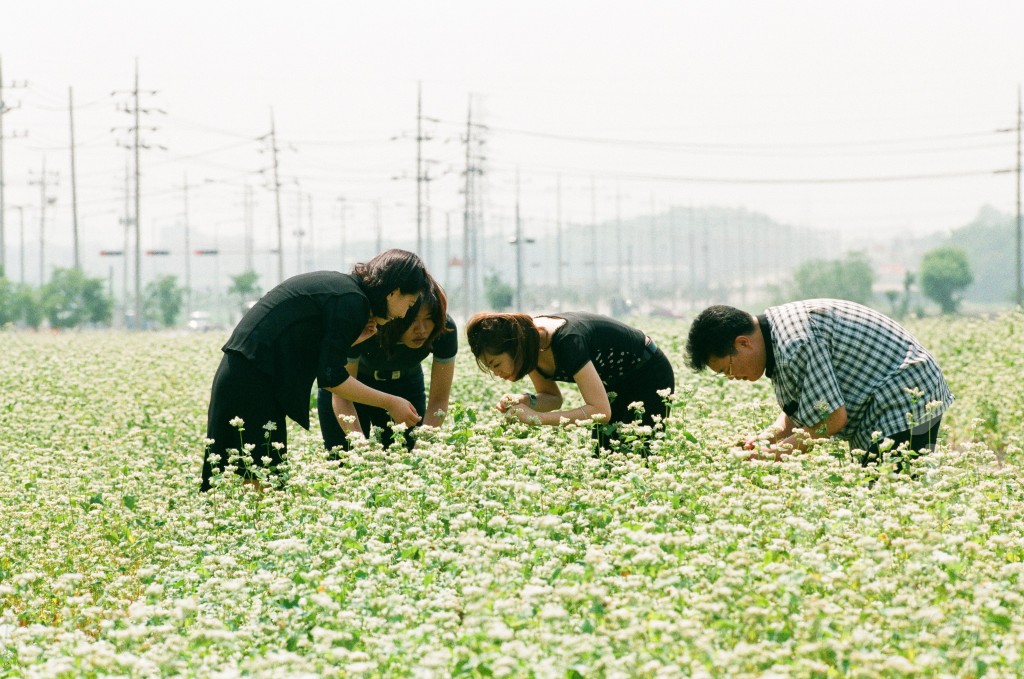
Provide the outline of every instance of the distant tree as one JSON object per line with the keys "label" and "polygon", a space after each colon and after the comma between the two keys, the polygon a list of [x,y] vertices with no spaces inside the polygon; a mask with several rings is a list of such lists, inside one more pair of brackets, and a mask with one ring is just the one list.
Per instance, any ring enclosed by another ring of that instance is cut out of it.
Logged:
{"label": "distant tree", "polygon": [[923,257],[920,269],[920,281],[922,293],[927,297],[938,303],[943,313],[951,314],[956,313],[963,296],[963,291],[970,286],[974,279],[966,254],[962,248],[945,246],[928,251]]}
{"label": "distant tree", "polygon": [[0,328],[14,322],[18,319],[17,294],[17,288],[6,277],[0,276]]}
{"label": "distant tree", "polygon": [[40,290],[41,307],[52,328],[72,328],[86,323],[99,324],[106,324],[110,322],[112,314],[112,301],[105,293],[103,279],[87,277],[80,269],[59,268],[54,270],[50,280]]}
{"label": "distant tree", "polygon": [[484,280],[485,295],[491,308],[497,311],[502,311],[511,307],[514,296],[514,290],[511,285],[504,282],[497,273],[493,273]]}
{"label": "distant tree", "polygon": [[38,329],[46,315],[42,301],[42,295],[40,290],[26,285],[19,285],[15,292],[15,318],[24,321],[26,325],[34,329]]}
{"label": "distant tree", "polygon": [[238,298],[240,310],[244,313],[246,310],[246,304],[259,296],[258,280],[259,276],[255,271],[250,270],[239,274],[231,276],[232,283],[228,290],[228,294]]}
{"label": "distant tree", "polygon": [[902,301],[897,318],[902,319],[906,317],[909,312],[912,292],[912,288],[916,278],[914,273],[908,270],[905,274],[903,283],[904,293]]}
{"label": "distant tree", "polygon": [[863,252],[848,253],[846,260],[812,260],[801,265],[794,274],[794,293],[797,299],[824,298],[833,298],[851,301],[867,305],[872,301],[872,287],[875,273]]}
{"label": "distant tree", "polygon": [[165,328],[173,327],[176,323],[184,301],[184,289],[177,285],[177,277],[172,275],[165,275],[147,284],[144,291],[145,319],[158,321]]}

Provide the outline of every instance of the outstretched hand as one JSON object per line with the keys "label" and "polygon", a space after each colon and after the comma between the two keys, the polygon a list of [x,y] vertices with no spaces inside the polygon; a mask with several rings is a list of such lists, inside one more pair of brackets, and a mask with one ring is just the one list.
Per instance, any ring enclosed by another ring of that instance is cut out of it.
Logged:
{"label": "outstretched hand", "polygon": [[408,427],[413,427],[422,419],[411,402],[403,398],[395,396],[392,404],[388,408],[388,412],[392,420],[399,424],[404,424]]}

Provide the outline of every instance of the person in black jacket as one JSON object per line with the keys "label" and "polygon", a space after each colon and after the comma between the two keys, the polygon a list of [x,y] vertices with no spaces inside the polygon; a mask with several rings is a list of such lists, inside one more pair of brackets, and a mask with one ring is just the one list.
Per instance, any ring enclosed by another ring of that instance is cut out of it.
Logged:
{"label": "person in black jacket", "polygon": [[[674,371],[666,356],[644,332],[605,316],[584,312],[570,312],[532,317],[526,314],[483,312],[470,317],[466,327],[468,344],[480,368],[512,383],[529,375],[537,393],[506,394],[499,399],[497,409],[528,424],[553,425],[598,422],[593,434],[602,448],[619,439],[619,424],[636,422],[653,427],[668,414],[665,398],[674,388]],[[557,382],[574,382],[577,386],[585,405],[562,411],[563,398]]]}
{"label": "person in black jacket", "polygon": [[[456,325],[447,312],[447,300],[443,289],[435,283],[428,289],[405,317],[390,324],[373,339],[354,346],[350,349],[347,367],[349,374],[383,392],[407,398],[422,413],[424,426],[435,427],[442,425],[448,410],[458,344]],[[321,431],[326,448],[347,447],[346,432],[360,431],[369,438],[372,426],[380,429],[381,444],[388,448],[393,441],[392,418],[386,409],[362,403],[356,403],[322,388],[318,392],[318,409]],[[421,363],[432,354],[429,394],[428,399]],[[413,445],[413,439],[408,431],[404,441],[409,448]]]}
{"label": "person in black jacket", "polygon": [[241,455],[235,470],[246,479],[256,479],[256,467],[276,467],[286,454],[286,416],[308,430],[310,393],[314,380],[322,387],[353,401],[385,408],[394,420],[413,426],[421,417],[409,400],[377,390],[350,376],[344,366],[350,347],[367,339],[390,320],[404,317],[432,281],[418,255],[393,248],[355,266],[351,275],[327,270],[293,276],[269,291],[245,314],[222,349],[224,353],[213,382],[208,421],[201,490],[209,490],[214,468],[224,469],[233,450]]}

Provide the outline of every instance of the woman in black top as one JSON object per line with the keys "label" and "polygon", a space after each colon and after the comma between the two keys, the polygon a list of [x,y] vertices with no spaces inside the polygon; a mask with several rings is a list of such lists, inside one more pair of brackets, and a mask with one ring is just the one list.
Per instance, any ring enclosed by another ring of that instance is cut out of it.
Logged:
{"label": "woman in black top", "polygon": [[277,467],[286,452],[286,416],[309,429],[309,396],[314,379],[322,386],[349,399],[386,408],[395,420],[412,426],[421,418],[409,400],[381,392],[351,378],[343,366],[350,347],[376,334],[377,327],[404,316],[431,280],[419,256],[402,250],[389,250],[354,268],[351,274],[323,271],[302,274],[289,278],[268,292],[245,314],[223,347],[224,355],[213,381],[201,489],[209,490],[213,467],[224,468],[231,450],[242,453],[236,471],[247,479],[255,478],[254,467]]}
{"label": "woman in black top", "polygon": [[[405,317],[390,324],[372,340],[353,346],[349,353],[347,367],[349,374],[383,392],[408,399],[423,416],[423,425],[436,427],[442,424],[448,410],[458,343],[455,323],[447,313],[447,301],[443,289],[434,282]],[[368,437],[373,426],[381,428],[381,444],[387,448],[393,441],[390,413],[385,409],[364,403],[356,403],[321,388],[318,393],[318,412],[325,446],[329,449],[339,446],[347,448],[346,432],[359,431]],[[433,354],[428,400],[426,392],[421,364],[426,357]],[[412,437],[406,436],[406,445],[412,446]]]}
{"label": "woman in black top", "polygon": [[[529,374],[537,394],[505,394],[496,405],[500,411],[512,414],[523,422],[556,425],[564,423],[589,423],[595,419],[606,424],[595,428],[595,436],[603,446],[615,438],[616,424],[639,421],[646,426],[667,415],[667,407],[661,394],[674,389],[674,372],[667,358],[643,332],[608,317],[584,312],[568,312],[555,316],[530,316],[523,314],[480,313],[470,318],[466,329],[469,346],[481,368],[509,381],[516,381]],[[584,402],[584,406],[563,411],[559,382],[576,382]],[[629,406],[636,402],[642,403],[642,412],[631,412]]]}

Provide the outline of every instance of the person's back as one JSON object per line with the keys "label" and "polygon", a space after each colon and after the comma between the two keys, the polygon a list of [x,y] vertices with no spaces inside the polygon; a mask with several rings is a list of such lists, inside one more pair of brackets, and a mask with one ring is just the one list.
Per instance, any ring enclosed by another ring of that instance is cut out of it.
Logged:
{"label": "person's back", "polygon": [[[816,299],[794,302],[769,308],[764,312],[770,326],[776,368],[769,376],[782,409],[799,424],[809,426],[822,420],[822,404],[845,404],[849,422],[838,435],[860,448],[870,447],[873,432],[895,433],[927,422],[940,415],[953,399],[936,360],[908,331],[893,320],[870,308],[845,300]],[[832,365],[831,374],[822,367],[825,358]]]}

